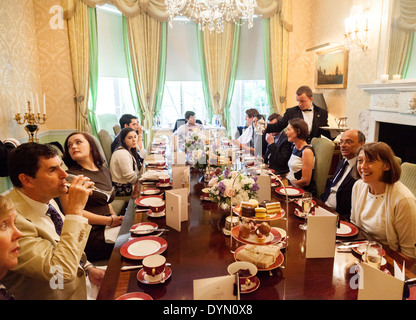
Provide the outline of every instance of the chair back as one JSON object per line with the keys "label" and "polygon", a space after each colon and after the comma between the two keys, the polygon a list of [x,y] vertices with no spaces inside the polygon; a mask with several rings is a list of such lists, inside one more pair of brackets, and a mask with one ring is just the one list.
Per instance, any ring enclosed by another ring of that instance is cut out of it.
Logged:
{"label": "chair back", "polygon": [[108,131],[104,129],[103,129],[98,132],[98,137],[104,153],[106,161],[107,161],[108,165],[110,164],[111,155],[112,155],[111,151],[111,147],[112,139]]}
{"label": "chair back", "polygon": [[112,134],[114,125],[118,124],[118,120],[116,114],[99,114],[98,116],[97,114],[98,124],[98,130],[106,129],[112,138],[114,138],[114,136]]}
{"label": "chair back", "polygon": [[118,134],[121,130],[120,126],[121,125],[117,124],[113,126],[113,130],[115,135],[119,135]]}
{"label": "chair back", "polygon": [[401,166],[402,171],[401,174],[400,180],[416,197],[416,164],[407,162],[403,162]]}
{"label": "chair back", "polygon": [[316,193],[318,196],[325,192],[325,188],[328,177],[328,175],[332,161],[335,145],[334,143],[326,138],[318,138],[314,137],[311,142],[315,155],[315,165],[312,179],[316,182]]}

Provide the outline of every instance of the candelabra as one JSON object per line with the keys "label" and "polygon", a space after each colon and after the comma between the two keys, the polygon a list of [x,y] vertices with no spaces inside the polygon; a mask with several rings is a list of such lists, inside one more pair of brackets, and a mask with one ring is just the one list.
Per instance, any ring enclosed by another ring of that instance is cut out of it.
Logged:
{"label": "candelabra", "polygon": [[38,133],[39,129],[38,125],[41,125],[45,123],[46,119],[46,113],[42,113],[44,114],[42,116],[40,112],[35,113],[34,109],[32,113],[31,103],[28,99],[27,111],[22,117],[20,113],[21,112],[17,112],[15,116],[14,120],[16,120],[17,124],[22,125],[26,123],[25,129],[29,137],[29,142],[38,142],[37,135],[37,131]]}

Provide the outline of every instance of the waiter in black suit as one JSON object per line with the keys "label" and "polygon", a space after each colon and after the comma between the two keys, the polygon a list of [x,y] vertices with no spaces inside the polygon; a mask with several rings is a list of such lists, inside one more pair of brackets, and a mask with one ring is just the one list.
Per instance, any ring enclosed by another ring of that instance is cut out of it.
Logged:
{"label": "waiter in black suit", "polygon": [[265,133],[279,132],[286,128],[289,120],[296,118],[301,118],[308,124],[309,134],[307,142],[309,143],[313,137],[319,137],[323,135],[330,138],[330,132],[322,129],[320,127],[328,126],[328,111],[313,104],[313,93],[310,87],[306,86],[300,86],[296,92],[296,99],[299,105],[288,109],[287,109],[282,119],[275,124],[268,124]]}
{"label": "waiter in black suit", "polygon": [[351,205],[351,194],[353,186],[356,181],[351,175],[351,170],[354,166],[356,162],[356,150],[365,143],[365,135],[359,130],[350,129],[342,133],[340,141],[340,150],[343,158],[339,163],[332,179],[328,180],[325,193],[321,196],[321,200],[327,205],[335,210],[343,217],[349,220],[350,219]]}

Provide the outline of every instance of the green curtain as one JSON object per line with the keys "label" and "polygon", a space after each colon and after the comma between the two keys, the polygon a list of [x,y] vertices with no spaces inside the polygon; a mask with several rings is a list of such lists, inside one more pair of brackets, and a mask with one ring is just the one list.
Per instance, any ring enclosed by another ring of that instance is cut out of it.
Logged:
{"label": "green curtain", "polygon": [[415,31],[410,38],[409,44],[409,48],[405,64],[403,70],[401,79],[406,79],[408,74],[409,66],[411,58],[414,48],[414,44],[416,33]]}
{"label": "green curtain", "polygon": [[167,26],[168,26],[167,22],[163,22],[161,25],[161,46],[160,55],[159,72],[155,102],[155,115],[160,115],[160,110],[161,110],[164,92],[166,77],[166,72],[167,50],[167,36],[168,30]]}
{"label": "green curtain", "polygon": [[200,67],[201,75],[202,86],[205,104],[206,109],[207,113],[207,118],[211,120],[213,116],[213,108],[209,95],[209,90],[207,80],[206,69],[205,58],[204,49],[203,30],[200,29],[198,24],[194,24],[196,25],[199,56]]}
{"label": "green curtain", "polygon": [[231,64],[232,62],[228,91],[225,108],[224,109],[224,114],[227,126],[226,129],[227,136],[230,137],[231,133],[230,122],[230,106],[232,101],[234,90],[235,81],[236,79],[238,62],[239,52],[240,37],[241,23],[236,23],[234,28],[233,49],[232,55],[232,59]]}
{"label": "green curtain", "polygon": [[98,84],[98,40],[97,27],[96,8],[88,7],[89,20],[90,48],[90,81],[89,88],[90,92],[89,96],[88,107],[89,111],[88,116],[89,121],[91,125],[92,133],[93,135],[97,136],[98,128],[98,123],[96,115],[97,90]]}
{"label": "green curtain", "polygon": [[143,119],[143,114],[140,105],[137,92],[136,90],[135,79],[133,75],[133,71],[130,52],[127,23],[127,19],[123,14],[122,18],[123,30],[124,48],[126,63],[128,77],[131,96],[132,101],[135,112],[139,119],[141,124]]}
{"label": "green curtain", "polygon": [[262,25],[263,27],[263,33],[264,53],[264,57],[265,77],[266,91],[267,99],[269,106],[270,114],[274,113],[273,99],[272,97],[271,86],[270,63],[270,20],[268,19],[262,19],[263,21]]}

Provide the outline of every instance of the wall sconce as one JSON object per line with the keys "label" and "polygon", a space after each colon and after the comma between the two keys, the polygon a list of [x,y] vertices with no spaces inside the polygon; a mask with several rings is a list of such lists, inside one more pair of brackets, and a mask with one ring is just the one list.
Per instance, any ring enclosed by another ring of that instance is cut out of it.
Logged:
{"label": "wall sconce", "polygon": [[350,15],[345,21],[344,47],[348,50],[350,50],[351,46],[355,44],[359,47],[365,52],[368,47],[367,39],[368,27],[368,8],[361,13],[354,15]]}

